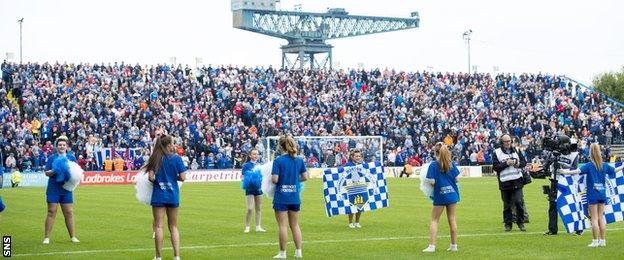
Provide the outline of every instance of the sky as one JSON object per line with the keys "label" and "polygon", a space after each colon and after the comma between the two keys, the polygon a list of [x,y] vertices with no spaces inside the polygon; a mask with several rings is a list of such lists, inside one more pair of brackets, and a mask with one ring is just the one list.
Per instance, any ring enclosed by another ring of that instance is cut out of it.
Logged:
{"label": "sky", "polygon": [[[428,70],[447,72],[467,71],[467,46],[461,34],[468,29],[473,30],[471,45],[471,62],[478,72],[493,72],[497,66],[499,72],[564,74],[588,84],[599,73],[620,70],[624,65],[624,19],[624,1],[618,0],[593,1],[561,0],[488,1],[484,0],[413,0],[409,1],[391,0],[378,1],[368,0],[310,0],[306,1],[282,0],[280,10],[293,10],[295,5],[302,4],[302,11],[323,12],[329,8],[343,7],[351,14],[398,17],[408,17],[412,11],[419,11],[420,28],[327,41],[334,46],[333,56],[336,67],[390,68],[407,71]],[[281,62],[280,45],[287,44],[284,40],[233,28],[230,0],[175,0],[136,1],[126,0],[91,1],[69,0],[48,1],[42,0],[0,0],[0,58],[4,59],[7,53],[13,53],[13,61],[19,61],[19,18],[23,17],[23,61],[28,62],[119,62],[147,64],[168,63],[175,57],[177,63],[195,65],[198,56],[205,65],[280,66]]]}

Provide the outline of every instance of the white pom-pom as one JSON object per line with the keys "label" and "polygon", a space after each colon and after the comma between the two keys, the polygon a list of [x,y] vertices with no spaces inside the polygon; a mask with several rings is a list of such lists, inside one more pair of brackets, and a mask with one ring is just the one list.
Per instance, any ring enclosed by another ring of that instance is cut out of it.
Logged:
{"label": "white pom-pom", "polygon": [[425,163],[420,169],[420,189],[427,198],[432,199],[433,197],[434,188],[430,183],[426,177],[430,164],[431,163]]}
{"label": "white pom-pom", "polygon": [[275,188],[276,186],[272,181],[271,170],[272,172],[273,161],[270,161],[266,163],[261,165],[256,166],[254,169],[255,171],[258,167],[259,168],[262,175],[262,190],[265,195],[270,198],[273,198],[275,192]]}
{"label": "white pom-pom", "polygon": [[145,204],[145,205],[149,205],[151,204],[151,200],[153,189],[153,183],[149,181],[149,177],[147,173],[143,171],[141,171],[137,173],[136,178],[135,188],[136,192],[136,197],[139,202]]}
{"label": "white pom-pom", "polygon": [[69,191],[74,191],[80,183],[83,177],[84,173],[83,169],[76,163],[72,161],[68,161],[68,166],[70,175],[70,179],[66,181],[62,187],[66,190]]}

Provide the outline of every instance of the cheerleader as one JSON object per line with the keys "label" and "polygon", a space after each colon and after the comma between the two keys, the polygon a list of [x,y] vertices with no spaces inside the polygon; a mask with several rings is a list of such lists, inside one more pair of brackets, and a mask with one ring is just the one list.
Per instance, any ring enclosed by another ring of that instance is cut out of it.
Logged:
{"label": "cheerleader", "polygon": [[[363,163],[363,159],[362,152],[358,149],[352,149],[349,154],[349,160],[345,166],[355,166]],[[353,213],[348,215],[349,224],[348,227],[351,228],[361,228],[360,222],[361,214],[362,212],[358,211],[357,213],[353,214]],[[353,222],[353,218],[355,214],[355,223]]]}
{"label": "cheerleader", "polygon": [[55,142],[56,152],[48,158],[45,170],[45,175],[49,177],[46,191],[47,213],[45,224],[45,230],[43,244],[50,244],[50,237],[59,203],[61,205],[61,209],[65,219],[65,224],[69,234],[71,242],[77,243],[80,242],[76,236],[74,223],[73,210],[73,196],[72,191],[69,191],[63,188],[64,182],[57,181],[57,174],[53,169],[53,164],[55,160],[65,158],[70,161],[76,162],[76,159],[74,155],[68,152],[68,138],[65,136],[59,136]]}
{"label": "cheerleader", "polygon": [[[255,230],[257,232],[267,232],[261,226],[261,213],[262,197],[263,193],[261,187],[261,177],[260,173],[254,173],[253,169],[257,166],[260,156],[258,149],[252,149],[248,155],[248,161],[243,164],[242,169],[242,180],[245,191],[246,199],[246,209],[245,228],[244,233],[250,233],[250,225],[252,212],[255,205],[255,221],[256,225]],[[257,174],[260,178],[255,180],[251,180],[253,174]],[[251,182],[257,182],[255,184]]]}
{"label": "cheerleader", "polygon": [[301,201],[300,197],[301,187],[301,182],[305,181],[309,178],[304,161],[296,156],[298,152],[294,138],[284,136],[279,139],[279,147],[283,154],[277,158],[273,163],[271,174],[272,174],[272,182],[276,184],[273,203],[273,207],[278,225],[279,233],[279,253],[272,258],[286,259],[286,247],[288,235],[288,227],[290,226],[295,246],[295,258],[302,258],[302,234],[298,222],[298,216],[300,209]]}
{"label": "cheerleader", "polygon": [[180,237],[177,226],[177,220],[179,203],[179,190],[178,181],[184,181],[186,177],[186,169],[180,156],[174,154],[175,147],[171,136],[167,135],[163,135],[156,140],[152,153],[143,169],[148,175],[148,179],[154,184],[153,187],[150,205],[152,206],[153,218],[153,226],[155,233],[155,238],[156,260],[160,260],[163,243],[163,222],[166,213],[168,221],[168,226],[171,236],[171,240],[174,252],[174,259],[180,259]]}
{"label": "cheerleader", "polygon": [[614,176],[616,172],[621,171],[623,167],[614,168],[607,163],[603,163],[601,149],[599,144],[595,143],[590,145],[590,163],[587,163],[575,170],[561,169],[558,171],[563,174],[586,174],[587,191],[586,195],[589,206],[589,212],[591,217],[592,241],[587,247],[606,247],[606,241],[605,237],[606,233],[606,224],[604,216],[604,208],[607,200],[606,193],[606,187],[605,180],[607,175]]}
{"label": "cheerleader", "polygon": [[431,214],[430,231],[430,238],[428,247],[422,252],[435,252],[435,247],[439,220],[442,213],[446,208],[448,222],[450,228],[451,244],[447,251],[457,251],[457,228],[455,216],[455,212],[456,204],[460,199],[459,191],[457,185],[457,181],[460,173],[458,169],[452,161],[451,154],[446,145],[442,145],[439,150],[437,160],[432,162],[427,171],[427,178],[429,185],[433,186],[433,206]]}

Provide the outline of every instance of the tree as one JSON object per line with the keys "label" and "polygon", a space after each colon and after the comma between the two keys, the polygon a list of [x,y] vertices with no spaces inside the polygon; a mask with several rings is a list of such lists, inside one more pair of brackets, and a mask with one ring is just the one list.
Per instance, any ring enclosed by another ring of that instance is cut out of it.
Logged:
{"label": "tree", "polygon": [[621,71],[617,72],[607,72],[599,75],[595,77],[593,83],[596,90],[620,102],[624,102],[624,67],[622,67]]}

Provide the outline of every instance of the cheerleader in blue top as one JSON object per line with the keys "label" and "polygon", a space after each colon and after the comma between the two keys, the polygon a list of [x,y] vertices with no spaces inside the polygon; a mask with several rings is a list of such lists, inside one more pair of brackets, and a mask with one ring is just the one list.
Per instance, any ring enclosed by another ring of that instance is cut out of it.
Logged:
{"label": "cheerleader in blue top", "polygon": [[308,180],[308,175],[304,160],[295,156],[298,154],[296,144],[293,138],[284,136],[279,139],[279,148],[284,154],[274,160],[271,173],[272,175],[272,182],[276,184],[273,205],[279,230],[279,253],[273,258],[286,259],[286,247],[288,235],[288,226],[290,226],[293,236],[294,243],[296,248],[295,253],[296,258],[302,258],[302,234],[298,222],[298,215],[301,203],[300,194],[301,182]]}
{"label": "cheerleader in blue top", "polygon": [[422,252],[435,252],[435,247],[439,220],[442,213],[446,208],[448,222],[450,228],[451,244],[447,251],[457,251],[457,228],[455,214],[456,203],[460,201],[459,191],[457,186],[457,182],[460,172],[452,161],[451,154],[446,145],[442,145],[439,150],[437,160],[431,163],[427,172],[427,180],[433,187],[433,206],[431,215],[430,230],[430,235],[429,246]]}
{"label": "cheerleader in blue top", "polygon": [[160,260],[163,243],[163,220],[166,213],[168,220],[168,226],[171,236],[171,240],[174,252],[174,259],[179,259],[180,255],[180,238],[177,226],[177,219],[179,203],[179,190],[178,181],[185,181],[186,175],[186,168],[180,156],[174,153],[175,148],[173,138],[168,135],[163,135],[156,140],[152,153],[147,163],[142,169],[148,173],[149,180],[154,183],[151,200],[154,221],[153,224],[155,234],[156,260]]}
{"label": "cheerleader in blue top", "polygon": [[[245,228],[244,233],[250,233],[250,225],[252,212],[255,205],[255,211],[256,215],[255,220],[256,225],[255,232],[267,232],[261,226],[261,209],[262,201],[261,178],[259,181],[258,185],[254,185],[250,184],[250,180],[245,180],[245,178],[249,178],[253,173],[252,171],[259,161],[260,155],[259,151],[256,149],[252,149],[248,155],[248,161],[243,164],[242,169],[242,181],[248,183],[246,190],[245,188],[246,202],[246,217]],[[257,187],[251,187],[249,186],[259,186]]]}
{"label": "cheerleader in blue top", "polygon": [[559,169],[560,174],[586,174],[587,193],[586,194],[589,207],[589,212],[591,217],[592,241],[587,247],[606,247],[606,242],[605,238],[606,230],[606,224],[604,216],[604,206],[607,200],[605,183],[606,175],[614,176],[615,172],[623,170],[623,167],[614,168],[608,164],[603,162],[601,150],[599,144],[595,143],[590,145],[590,159],[591,163],[587,163],[575,170]]}
{"label": "cheerleader in blue top", "polygon": [[46,162],[45,175],[49,177],[46,191],[47,213],[45,224],[45,231],[43,244],[50,244],[50,237],[59,203],[65,219],[65,223],[72,242],[76,243],[81,242],[76,238],[73,214],[73,195],[71,191],[67,191],[63,187],[64,182],[58,182],[54,176],[57,176],[53,170],[53,162],[58,158],[65,157],[70,161],[76,162],[76,159],[74,155],[68,152],[68,138],[65,136],[59,136],[55,143],[56,149],[56,153],[50,156]]}
{"label": "cheerleader in blue top", "polygon": [[[355,166],[363,163],[363,159],[362,152],[358,149],[352,149],[350,152],[349,156],[349,160],[345,166]],[[353,214],[353,213],[348,215],[349,225],[347,225],[351,228],[361,228],[360,222],[361,214],[362,212],[358,211],[357,213]],[[355,214],[355,223],[353,222],[353,218]]]}

